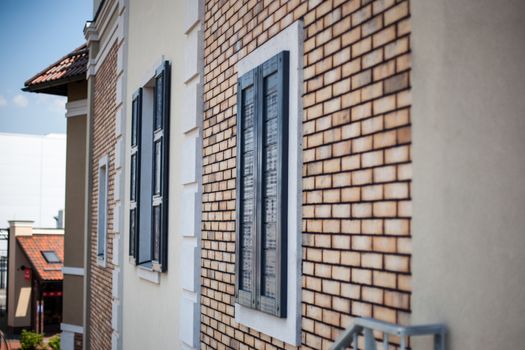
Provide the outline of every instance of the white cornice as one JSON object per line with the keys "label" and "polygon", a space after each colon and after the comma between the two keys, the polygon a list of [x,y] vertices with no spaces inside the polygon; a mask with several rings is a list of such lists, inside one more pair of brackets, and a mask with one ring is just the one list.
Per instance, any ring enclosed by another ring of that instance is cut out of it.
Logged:
{"label": "white cornice", "polygon": [[83,115],[87,115],[87,99],[83,99],[81,100],[72,101],[67,103],[66,104],[66,117],[71,117]]}
{"label": "white cornice", "polygon": [[84,268],[74,267],[69,267],[63,266],[62,269],[63,274],[65,275],[84,276],[85,272],[84,273]]}

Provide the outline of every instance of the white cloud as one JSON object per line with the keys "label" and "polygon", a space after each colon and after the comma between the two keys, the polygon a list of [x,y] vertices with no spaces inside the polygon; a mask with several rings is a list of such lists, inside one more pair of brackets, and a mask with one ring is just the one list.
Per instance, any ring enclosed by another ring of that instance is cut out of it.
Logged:
{"label": "white cloud", "polygon": [[0,107],[6,106],[7,105],[7,101],[4,96],[0,95]]}
{"label": "white cloud", "polygon": [[21,108],[23,108],[27,107],[29,102],[27,98],[23,95],[19,94],[13,98],[13,103],[17,106]]}
{"label": "white cloud", "polygon": [[65,114],[65,110],[66,98],[64,97],[55,96],[44,94],[33,95],[34,100],[36,104],[44,107],[48,110],[52,112],[56,112],[61,114],[61,115]]}

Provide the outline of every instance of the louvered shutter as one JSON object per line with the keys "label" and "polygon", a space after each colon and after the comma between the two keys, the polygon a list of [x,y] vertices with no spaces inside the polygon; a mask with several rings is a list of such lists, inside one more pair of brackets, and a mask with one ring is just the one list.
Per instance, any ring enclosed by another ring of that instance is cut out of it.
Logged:
{"label": "louvered shutter", "polygon": [[141,133],[142,111],[142,87],[133,94],[132,105],[131,145],[130,174],[130,213],[129,236],[129,254],[137,263],[138,252],[139,246],[138,242],[139,236],[139,225],[140,181],[140,151]]}
{"label": "louvered shutter", "polygon": [[285,318],[286,312],[286,277],[287,199],[287,169],[288,101],[288,52],[283,52],[263,64],[260,68],[260,98],[262,104],[260,122],[262,159],[260,173],[261,194],[260,199],[262,204],[260,222],[260,279],[261,287],[259,293],[261,311]]}
{"label": "louvered shutter", "polygon": [[256,212],[258,208],[256,199],[257,189],[257,138],[256,85],[256,70],[245,74],[239,81],[238,88],[237,143],[238,147],[237,157],[238,161],[237,170],[237,210],[236,214],[237,228],[237,235],[236,246],[237,250],[236,277],[236,299],[239,304],[254,308],[256,307],[256,284],[257,280],[256,261]]}
{"label": "louvered shutter", "polygon": [[288,52],[283,52],[239,78],[238,91],[237,143],[237,180],[236,299],[238,303],[280,317],[286,317],[286,268],[287,194],[288,72]]}
{"label": "louvered shutter", "polygon": [[155,79],[154,112],[153,117],[152,178],[152,210],[151,217],[152,221],[151,225],[152,241],[152,260],[154,269],[159,270],[163,272],[167,270],[167,262],[168,210],[169,145],[170,77],[170,65],[167,60],[156,70]]}

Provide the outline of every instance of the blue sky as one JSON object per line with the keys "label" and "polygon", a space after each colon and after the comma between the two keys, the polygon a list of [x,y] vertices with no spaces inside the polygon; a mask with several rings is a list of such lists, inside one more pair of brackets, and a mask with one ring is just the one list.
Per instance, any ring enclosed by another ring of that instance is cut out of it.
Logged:
{"label": "blue sky", "polygon": [[52,95],[22,92],[21,90],[26,80],[80,45],[84,42],[83,27],[86,21],[92,18],[92,0],[0,0],[0,132],[42,134],[66,132],[65,111],[64,107],[65,98]]}

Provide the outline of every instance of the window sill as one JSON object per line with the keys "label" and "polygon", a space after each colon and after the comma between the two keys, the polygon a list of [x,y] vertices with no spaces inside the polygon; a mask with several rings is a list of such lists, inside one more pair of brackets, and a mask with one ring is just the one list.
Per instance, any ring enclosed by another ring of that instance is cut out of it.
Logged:
{"label": "window sill", "polygon": [[146,264],[144,265],[138,265],[137,271],[137,275],[142,279],[155,284],[160,284],[160,272],[156,271],[153,270],[151,264]]}
{"label": "window sill", "polygon": [[106,266],[106,261],[105,257],[103,257],[97,256],[97,265],[103,268],[107,267]]}

